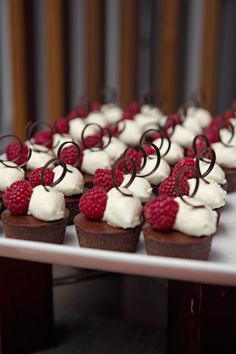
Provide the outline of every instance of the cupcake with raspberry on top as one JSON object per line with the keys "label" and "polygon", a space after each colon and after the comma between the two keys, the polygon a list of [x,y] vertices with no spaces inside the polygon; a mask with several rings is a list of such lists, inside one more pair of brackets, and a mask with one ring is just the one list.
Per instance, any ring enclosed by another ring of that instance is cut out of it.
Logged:
{"label": "cupcake with raspberry on top", "polygon": [[[140,235],[141,225],[142,205],[139,198],[125,188],[118,187],[116,180],[116,172],[113,168],[113,182],[116,187],[111,188],[107,193],[102,187],[95,187],[84,193],[80,200],[80,213],[75,217],[74,221],[80,246],[85,247],[125,252],[134,252],[136,251]],[[135,178],[134,174],[131,178]]]}

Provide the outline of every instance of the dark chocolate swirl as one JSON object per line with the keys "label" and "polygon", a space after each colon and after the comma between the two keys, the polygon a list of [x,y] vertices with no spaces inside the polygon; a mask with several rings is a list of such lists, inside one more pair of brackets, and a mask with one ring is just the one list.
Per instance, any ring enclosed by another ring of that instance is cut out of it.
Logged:
{"label": "dark chocolate swirl", "polygon": [[[0,141],[5,139],[12,138],[16,140],[20,145],[20,150],[18,154],[15,158],[11,160],[12,162],[16,163],[17,160],[21,158],[24,152],[24,145],[21,139],[15,135],[9,134],[8,135],[4,135],[0,137]],[[30,158],[32,154],[32,152],[31,148],[27,146],[28,150],[28,152],[27,156],[24,160],[24,162],[20,164],[16,164],[16,166],[9,165],[8,166],[7,161],[9,162],[9,160],[1,158],[0,161],[3,165],[10,168],[14,168],[25,167]]]}
{"label": "dark chocolate swirl", "polygon": [[205,144],[207,148],[210,148],[211,145],[209,139],[207,138],[208,137],[202,134],[199,134],[198,136],[197,134],[193,140],[192,147],[195,154],[196,156],[198,153],[197,144],[200,139],[204,140]]}
{"label": "dark chocolate swirl", "polygon": [[[105,131],[100,125],[96,123],[88,123],[84,128],[81,135],[82,142],[85,148],[86,148],[92,151],[98,151],[103,150],[110,144],[111,140],[111,134],[109,130],[106,131],[108,133],[106,134],[105,135]],[[95,147],[91,147],[86,143],[86,139],[85,135],[86,129],[90,126],[96,126],[99,130],[100,131],[99,138],[100,139],[96,146]],[[106,144],[104,145],[103,141],[103,137],[108,137],[108,140]]]}
{"label": "dark chocolate swirl", "polygon": [[[53,135],[55,131],[50,123],[45,121],[36,121],[34,122],[28,122],[28,124],[26,126],[26,137],[30,142],[33,147],[33,150],[36,152],[45,153],[49,153],[47,152],[54,149],[58,146],[59,142],[54,146],[53,145]],[[38,145],[41,145],[47,148],[49,150],[45,151],[39,150],[36,148],[35,147],[36,144],[34,140],[34,134],[35,134],[38,127],[40,127],[41,126],[46,126],[51,133],[51,135],[46,141]]]}
{"label": "dark chocolate swirl", "polygon": [[61,176],[55,181],[53,182],[48,186],[52,187],[60,183],[64,178],[67,172],[72,172],[70,171],[69,171],[67,167],[65,162],[58,158],[54,158],[50,160],[42,167],[42,171],[40,177],[40,182],[41,184],[45,189],[47,192],[48,190],[45,183],[44,184],[45,175],[47,168],[53,163],[57,162],[57,164],[62,166],[63,170]]}
{"label": "dark chocolate swirl", "polygon": [[[199,177],[202,179],[207,183],[209,183],[209,182],[203,178],[210,174],[214,167],[216,162],[216,155],[214,150],[209,147],[204,147],[206,148],[202,148],[197,154],[195,163],[198,173]],[[200,161],[202,161],[208,163],[209,163],[209,165],[206,171],[202,174],[200,166]]]}
{"label": "dark chocolate swirl", "polygon": [[[222,120],[218,126],[217,131],[217,135],[219,140],[224,146],[228,147],[232,147],[233,145],[230,144],[235,134],[235,129],[232,123],[231,122],[227,122],[227,126],[223,120]],[[229,142],[224,142],[222,139],[220,132],[221,128],[222,130],[223,128],[228,130],[229,131],[231,135],[228,141]]]}
{"label": "dark chocolate swirl", "polygon": [[[131,197],[134,195],[131,193],[125,193],[120,187],[117,182],[116,175],[116,171],[119,164],[122,163],[125,165],[125,162],[130,162],[132,166],[131,176],[129,180],[122,188],[126,188],[127,189],[133,182],[136,176],[137,171],[135,162],[134,161],[134,160],[128,157],[121,156],[120,158],[116,160],[116,161],[112,167],[112,179],[114,187],[122,194],[125,196]],[[129,172],[130,174],[130,171]]]}
{"label": "dark chocolate swirl", "polygon": [[[150,145],[149,143],[146,143],[146,139],[145,139],[148,133],[152,132],[159,133],[161,141],[159,149],[161,152],[162,147],[164,143],[164,139],[166,139],[168,143],[168,145],[166,150],[163,154],[162,152],[161,155],[162,157],[166,156],[169,151],[171,147],[171,141],[169,137],[163,130],[155,129],[147,129],[142,135],[139,143],[141,146],[145,144],[149,144]],[[152,146],[154,145],[153,143]]]}
{"label": "dark chocolate swirl", "polygon": [[81,157],[81,152],[80,148],[78,144],[72,141],[65,141],[67,142],[63,142],[60,146],[57,152],[57,157],[59,160],[63,160],[61,158],[61,154],[62,150],[65,146],[65,145],[69,144],[67,145],[74,145],[77,151],[77,154],[75,163],[72,165],[75,166],[75,167],[79,165]]}

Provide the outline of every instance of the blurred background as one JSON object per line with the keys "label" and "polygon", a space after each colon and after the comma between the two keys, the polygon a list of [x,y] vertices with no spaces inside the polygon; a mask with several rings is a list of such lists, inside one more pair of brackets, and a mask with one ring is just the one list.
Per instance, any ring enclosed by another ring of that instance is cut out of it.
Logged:
{"label": "blurred background", "polygon": [[163,97],[161,107],[165,113],[170,113],[177,109],[193,90],[201,88],[205,92],[206,98],[205,106],[215,114],[222,112],[235,99],[236,85],[236,23],[235,19],[236,7],[236,0],[0,0],[0,103],[1,133],[13,132],[23,137],[25,123],[29,120],[52,120],[67,113],[78,104],[79,97],[85,93],[90,101],[100,99],[101,87],[111,87],[117,89],[118,101],[123,105],[140,97],[144,89],[151,87],[157,100]]}

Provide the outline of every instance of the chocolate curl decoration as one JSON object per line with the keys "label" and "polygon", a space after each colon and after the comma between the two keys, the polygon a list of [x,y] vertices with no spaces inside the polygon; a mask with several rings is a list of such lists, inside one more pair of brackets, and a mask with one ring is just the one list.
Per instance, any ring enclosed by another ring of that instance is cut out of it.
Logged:
{"label": "chocolate curl decoration", "polygon": [[[124,119],[121,119],[117,121],[118,122],[113,123],[104,129],[106,135],[107,130],[108,132],[109,130],[108,136],[110,133],[111,137],[113,135],[112,132],[116,130],[117,127],[117,131],[118,131],[116,135],[114,136],[120,136],[124,131],[126,127],[126,124]],[[120,124],[122,124],[121,130],[120,128]]]}
{"label": "chocolate curl decoration", "polygon": [[[235,134],[235,130],[233,124],[229,122],[227,123],[227,127],[224,126],[224,122],[222,121],[219,125],[217,129],[217,135],[219,140],[224,146],[228,147],[232,147],[232,145],[230,145],[230,143],[232,140]],[[224,128],[228,130],[231,134],[230,138],[226,144],[222,139],[220,134],[220,130]]]}
{"label": "chocolate curl decoration", "polygon": [[160,134],[161,142],[158,152],[160,151],[164,143],[164,139],[166,139],[168,143],[168,144],[167,148],[165,152],[161,154],[162,157],[166,156],[169,151],[171,147],[171,141],[169,137],[164,131],[156,129],[150,129],[146,131],[142,134],[142,135],[140,139],[140,145],[151,145],[153,146],[155,144],[145,143],[143,141],[146,136],[149,132],[153,131]]}
{"label": "chocolate curl decoration", "polygon": [[[103,137],[106,136],[104,130],[99,124],[95,123],[88,123],[84,128],[81,135],[82,142],[85,147],[86,148],[92,151],[96,151],[103,150],[110,144],[111,140],[111,134],[109,130],[107,130],[108,134],[108,140],[106,144],[104,146],[103,143]],[[86,143],[85,138],[85,133],[86,129],[90,126],[96,126],[100,131],[100,140],[97,145],[98,146],[93,147],[89,147]]]}
{"label": "chocolate curl decoration", "polygon": [[180,185],[181,179],[186,171],[193,171],[196,177],[195,179],[196,181],[195,187],[192,193],[187,197],[192,198],[196,195],[196,194],[199,187],[199,172],[197,168],[196,167],[186,166],[188,167],[183,166],[178,172],[176,176],[176,190],[177,194],[181,199],[184,203],[194,208],[203,208],[206,206],[202,205],[195,205],[190,203],[189,201],[185,200],[184,195],[181,195],[181,190]]}
{"label": "chocolate curl decoration", "polygon": [[198,153],[197,146],[197,142],[200,138],[203,139],[207,148],[210,148],[210,144],[211,146],[209,139],[207,138],[208,137],[202,134],[199,134],[198,136],[197,134],[193,140],[192,147],[195,154],[196,156]]}
{"label": "chocolate curl decoration", "polygon": [[[152,146],[155,151],[156,159],[156,163],[152,170],[146,174],[144,175],[138,175],[136,176],[143,177],[147,177],[153,174],[158,168],[160,164],[161,160],[161,156],[160,152],[158,148],[155,144],[150,143],[146,143],[143,145],[147,145]],[[148,158],[149,159],[153,159],[153,158],[148,156],[145,151],[144,149],[143,149],[145,153],[146,157],[143,164],[138,171],[139,174],[144,168],[146,164]]]}
{"label": "chocolate curl decoration", "polygon": [[[26,126],[26,137],[34,147],[35,143],[33,140],[33,136],[37,127],[44,125],[51,131],[52,135],[54,134],[54,130],[50,123],[49,123],[45,121],[37,121],[33,122],[29,122]],[[49,144],[52,145],[52,138],[47,139],[43,144],[39,144],[48,148],[49,149],[48,150],[52,150],[56,148],[58,146],[59,142],[54,146],[53,145],[50,149],[47,145]],[[33,150],[36,152],[48,152],[46,151],[42,151],[35,149]]]}
{"label": "chocolate curl decoration", "polygon": [[[61,160],[61,152],[65,145],[70,144],[70,145],[74,145],[76,147],[77,151],[77,157],[75,162],[73,166],[77,166],[79,164],[81,156],[81,152],[80,148],[78,144],[72,141],[65,141],[67,142],[63,142],[60,146],[58,150],[57,155],[58,160]],[[73,172],[71,171],[68,169],[69,172]]]}
{"label": "chocolate curl decoration", "polygon": [[[163,131],[164,131],[166,137],[168,135],[170,137],[173,135],[177,124],[176,125],[176,121],[170,116],[168,116],[166,121],[163,127]],[[182,118],[182,113],[180,113],[181,115]]]}
{"label": "chocolate curl decoration", "polygon": [[122,194],[125,196],[132,197],[132,194],[130,193],[125,193],[119,186],[116,179],[116,173],[117,167],[119,163],[124,163],[129,161],[132,165],[132,171],[130,179],[126,184],[126,185],[121,188],[128,188],[133,182],[136,176],[137,171],[136,166],[134,160],[128,157],[120,157],[120,158],[116,160],[116,161],[112,167],[112,179],[114,187]]}
{"label": "chocolate curl decoration", "polygon": [[[12,160],[10,161],[14,162],[18,160],[22,155],[24,151],[24,148],[22,140],[18,137],[15,135],[10,134],[6,135],[0,136],[0,141],[7,138],[12,138],[16,139],[19,142],[20,146],[20,150],[17,156]],[[10,168],[14,168],[25,167],[30,158],[32,154],[32,152],[31,148],[28,147],[29,152],[24,162],[19,165],[15,166],[8,165],[6,162],[8,161],[1,158],[0,161],[3,165]]]}
{"label": "chocolate curl decoration", "polygon": [[47,192],[48,190],[44,182],[44,179],[47,168],[54,162],[56,162],[63,167],[63,170],[61,176],[55,181],[50,184],[50,187],[52,187],[60,183],[64,178],[67,172],[72,172],[70,171],[69,171],[64,161],[63,161],[58,158],[54,158],[50,160],[43,166],[42,171],[40,177],[40,182],[41,184],[45,189]]}
{"label": "chocolate curl decoration", "polygon": [[[196,169],[197,167],[199,177],[202,179],[207,183],[209,183],[208,181],[204,179],[213,169],[216,162],[216,155],[214,150],[209,147],[204,147],[206,148],[202,148],[197,154],[196,159]],[[209,165],[206,171],[202,174],[201,172],[200,165],[200,161],[208,162],[209,164]],[[207,161],[202,158],[207,155]]]}

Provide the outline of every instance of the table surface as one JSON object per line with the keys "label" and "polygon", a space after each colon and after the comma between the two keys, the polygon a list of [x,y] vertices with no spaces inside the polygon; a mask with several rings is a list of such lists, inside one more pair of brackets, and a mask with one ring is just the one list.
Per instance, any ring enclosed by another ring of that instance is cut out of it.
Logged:
{"label": "table surface", "polygon": [[214,237],[210,257],[208,261],[196,261],[184,259],[152,256],[146,255],[145,250],[143,236],[141,235],[138,251],[134,254],[80,248],[77,239],[74,226],[67,227],[65,241],[63,245],[56,245],[44,243],[6,239],[1,230],[0,237],[0,256],[54,264],[59,264],[85,268],[139,275],[163,278],[223,285],[236,285],[236,192],[227,196],[227,203],[222,214],[218,231]]}

